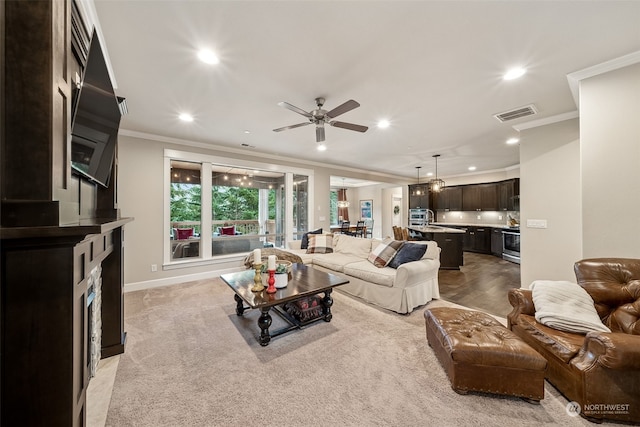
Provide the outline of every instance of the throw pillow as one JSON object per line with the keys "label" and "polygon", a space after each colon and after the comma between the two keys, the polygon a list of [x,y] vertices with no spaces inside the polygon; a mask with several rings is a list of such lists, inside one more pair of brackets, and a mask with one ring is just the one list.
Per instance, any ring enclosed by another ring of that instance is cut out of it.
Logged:
{"label": "throw pillow", "polygon": [[400,248],[395,256],[388,264],[389,267],[396,269],[401,265],[405,263],[420,260],[423,256],[427,249],[427,245],[422,244],[408,243],[404,243]]}
{"label": "throw pillow", "polygon": [[322,234],[323,230],[324,229],[320,228],[319,229],[305,233],[302,238],[300,249],[306,249],[308,248],[309,236],[311,234]]}
{"label": "throw pillow", "polygon": [[539,280],[533,282],[530,286],[535,309],[535,317],[537,321],[551,328],[563,331],[585,334],[591,331],[597,331],[610,332],[610,329],[603,324],[596,310],[592,297],[578,284],[566,281],[553,281]]}
{"label": "throw pillow", "polygon": [[193,231],[192,227],[187,229],[176,229],[177,234],[177,238],[178,240],[182,240],[189,239],[192,235],[193,237]]}
{"label": "throw pillow", "polygon": [[308,254],[315,253],[333,253],[333,236],[330,234],[319,234],[317,235],[309,235],[309,241],[307,251]]}
{"label": "throw pillow", "polygon": [[221,235],[235,235],[235,225],[231,225],[233,226],[225,226],[221,227]]}
{"label": "throw pillow", "polygon": [[387,238],[374,249],[370,253],[367,260],[377,267],[382,268],[386,266],[394,257],[399,249],[403,246],[405,242],[403,241]]}

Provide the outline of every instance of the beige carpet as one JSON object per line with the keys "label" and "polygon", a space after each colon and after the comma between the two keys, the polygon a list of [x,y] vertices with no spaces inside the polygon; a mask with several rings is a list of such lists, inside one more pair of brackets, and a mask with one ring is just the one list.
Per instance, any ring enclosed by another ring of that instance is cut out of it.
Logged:
{"label": "beige carpet", "polygon": [[[532,405],[519,399],[481,394],[458,395],[451,388],[443,370],[426,341],[422,307],[409,315],[401,315],[378,309],[339,292],[334,292],[333,320],[329,323],[322,321],[272,340],[269,346],[262,348],[256,340],[258,312],[250,310],[242,317],[236,316],[233,293],[224,283],[216,279],[128,293],[125,297],[125,324],[128,335],[126,351],[120,358],[106,426],[189,426],[292,425],[414,426],[419,425],[462,426],[490,426],[591,425],[586,421],[568,416],[565,410],[567,400],[548,384],[542,405]],[[429,304],[441,305],[447,303],[435,301]]]}

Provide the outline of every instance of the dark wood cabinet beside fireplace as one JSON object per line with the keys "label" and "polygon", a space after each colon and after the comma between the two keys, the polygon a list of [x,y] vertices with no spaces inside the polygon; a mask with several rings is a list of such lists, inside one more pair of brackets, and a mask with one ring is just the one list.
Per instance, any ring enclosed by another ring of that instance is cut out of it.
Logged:
{"label": "dark wood cabinet beside fireplace", "polygon": [[[3,66],[0,78],[0,271],[0,426],[82,426],[86,424],[86,391],[89,381],[89,373],[99,352],[103,358],[124,352],[123,294],[124,226],[133,219],[121,217],[117,202],[117,148],[108,186],[100,186],[73,173],[71,165],[71,132],[74,90],[86,64],[89,36],[78,9],[72,1],[49,0],[28,2],[9,0],[0,2],[0,53]],[[90,342],[95,309],[100,301],[101,339],[98,351],[92,353]],[[99,302],[93,299],[100,283]]]}

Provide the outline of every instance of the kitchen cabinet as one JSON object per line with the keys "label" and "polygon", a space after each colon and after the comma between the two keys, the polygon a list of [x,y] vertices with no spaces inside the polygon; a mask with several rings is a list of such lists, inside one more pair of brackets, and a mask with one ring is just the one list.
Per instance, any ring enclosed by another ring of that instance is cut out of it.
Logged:
{"label": "kitchen cabinet", "polygon": [[440,192],[434,194],[434,207],[436,210],[447,211],[462,211],[462,200],[463,188],[460,186],[453,186],[451,187],[446,187]]}
{"label": "kitchen cabinet", "polygon": [[459,269],[463,264],[463,253],[462,244],[464,235],[461,233],[433,233],[433,240],[436,241],[441,250],[440,263],[442,269]]}
{"label": "kitchen cabinet", "polygon": [[480,189],[478,185],[467,185],[462,187],[462,203],[463,211],[475,211],[480,210],[481,203],[480,199],[481,195]]}
{"label": "kitchen cabinet", "polygon": [[491,253],[491,227],[480,227],[470,226],[472,227],[467,227],[467,231],[466,235],[467,239],[466,246],[466,250],[474,252],[489,254]]}
{"label": "kitchen cabinet", "polygon": [[490,183],[488,184],[479,184],[480,192],[480,210],[485,211],[498,211],[498,184],[494,183]]}
{"label": "kitchen cabinet", "polygon": [[498,204],[498,210],[505,211],[514,211],[519,210],[519,178],[503,181],[499,183],[498,193],[499,197]]}
{"label": "kitchen cabinet", "polygon": [[429,192],[427,186],[424,184],[415,184],[413,185],[409,185],[409,209],[429,209]]}
{"label": "kitchen cabinet", "polygon": [[463,250],[462,246],[464,233],[454,232],[427,232],[414,230],[410,230],[419,233],[419,239],[427,240],[436,242],[441,250],[440,257],[440,269],[459,269],[463,264]]}
{"label": "kitchen cabinet", "polygon": [[491,228],[491,254],[500,257],[502,256],[503,248],[502,228]]}

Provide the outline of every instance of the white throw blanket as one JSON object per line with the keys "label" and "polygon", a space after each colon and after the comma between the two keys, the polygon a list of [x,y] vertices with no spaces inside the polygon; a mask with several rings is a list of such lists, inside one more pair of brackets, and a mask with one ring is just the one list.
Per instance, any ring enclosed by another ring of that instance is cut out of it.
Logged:
{"label": "white throw blanket", "polygon": [[539,280],[533,282],[530,287],[536,312],[535,317],[538,322],[555,329],[571,332],[585,334],[591,331],[597,331],[610,332],[609,328],[604,325],[598,315],[592,298],[584,289],[577,284],[566,281],[547,281]]}

